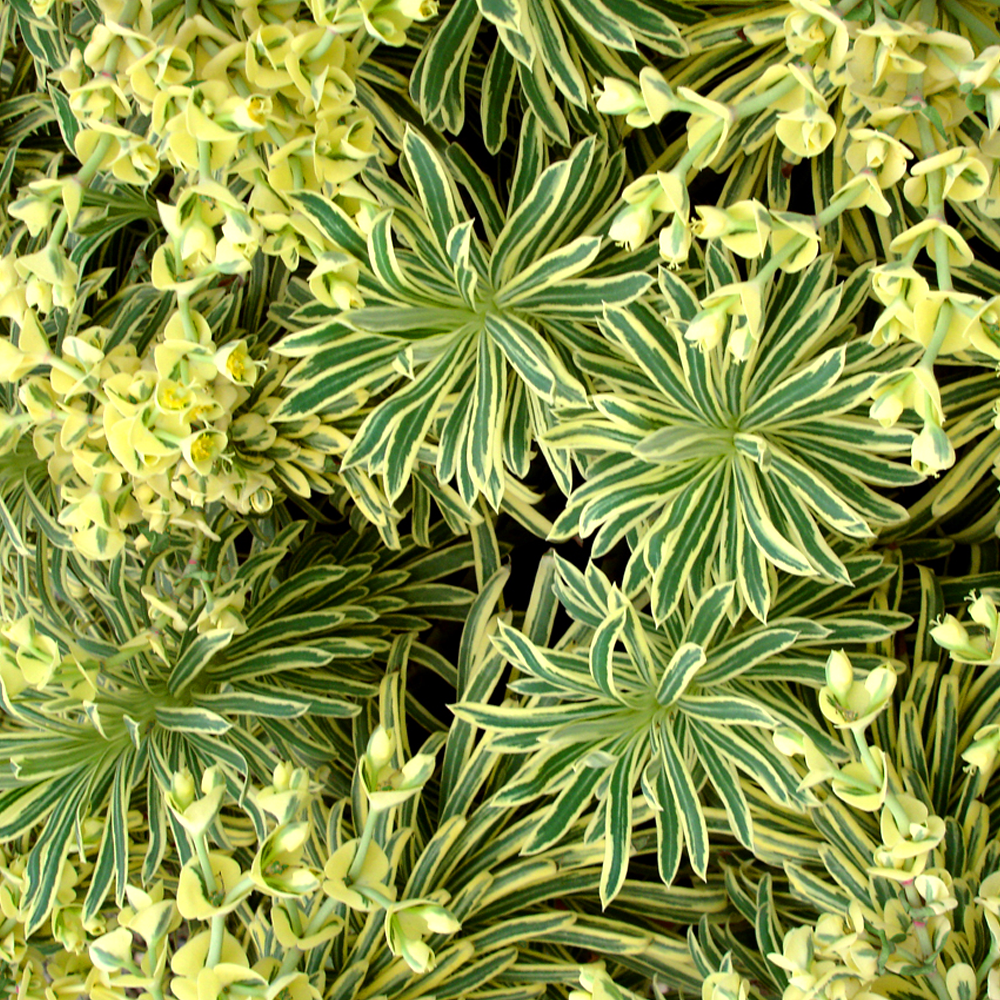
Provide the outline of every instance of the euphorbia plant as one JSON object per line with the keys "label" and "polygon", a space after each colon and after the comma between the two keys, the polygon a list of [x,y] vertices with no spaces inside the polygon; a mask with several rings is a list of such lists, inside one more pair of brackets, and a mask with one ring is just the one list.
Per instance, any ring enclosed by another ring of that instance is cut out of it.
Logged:
{"label": "euphorbia plant", "polygon": [[996,668],[997,529],[1000,43],[995,6],[982,0],[807,0],[676,4],[661,0],[240,0],[10,0],[0,18],[0,980],[21,999],[552,1000],[702,994],[703,1000],[994,1000],[1000,992],[995,804],[1000,702]]}

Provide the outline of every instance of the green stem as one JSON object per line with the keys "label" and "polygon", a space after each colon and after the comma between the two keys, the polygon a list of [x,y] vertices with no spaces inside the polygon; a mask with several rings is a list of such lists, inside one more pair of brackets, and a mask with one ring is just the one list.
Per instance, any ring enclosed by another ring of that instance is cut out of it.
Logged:
{"label": "green stem", "polygon": [[814,216],[815,221],[818,229],[828,224],[848,209],[858,196],[858,190],[851,190],[832,201]]}
{"label": "green stem", "polygon": [[918,366],[928,370],[933,370],[934,363],[939,353],[950,324],[953,307],[951,302],[945,301],[940,307],[931,341],[927,346]]}
{"label": "green stem", "polygon": [[[925,924],[923,920],[913,920],[913,927],[922,951],[922,957],[925,962],[929,962],[934,953],[932,943]],[[939,1000],[950,1000],[950,996],[943,978],[935,966],[926,974]],[[912,884],[904,886],[908,903],[915,909],[923,907],[923,903]]]}
{"label": "green stem", "polygon": [[357,890],[364,898],[383,909],[387,909],[393,905],[393,900],[385,896],[377,891],[366,886],[365,888]]}
{"label": "green stem", "polygon": [[205,964],[206,968],[211,968],[220,961],[224,937],[225,923],[225,918],[221,915],[214,915],[211,920],[211,932],[209,949],[206,957]]}
{"label": "green stem", "polygon": [[253,879],[248,876],[244,876],[227,894],[222,905],[227,905],[240,897],[241,894],[254,887]]}
{"label": "green stem", "polygon": [[120,651],[101,661],[103,670],[113,668],[126,662],[133,657],[152,648],[148,641],[143,644],[129,649]]}
{"label": "green stem", "polygon": [[197,142],[198,150],[199,172],[203,180],[212,180],[211,157],[211,145],[208,141],[199,139]]}
{"label": "green stem", "polygon": [[986,956],[976,969],[976,975],[977,985],[981,988],[987,976],[989,971],[1000,954],[995,944],[992,944]]}
{"label": "green stem", "polygon": [[304,61],[309,62],[315,61],[323,57],[330,48],[337,36],[333,29],[328,27],[322,39],[310,50],[306,54]]}
{"label": "green stem", "polygon": [[936,274],[939,288],[943,290],[952,290],[953,286],[950,269],[949,252],[949,247],[946,235],[941,229],[936,229],[932,235],[934,245]]}
{"label": "green stem", "polygon": [[177,293],[177,299],[178,311],[181,317],[181,321],[185,336],[188,340],[197,343],[201,341],[195,327],[191,312],[190,298],[188,294],[182,293]]}
{"label": "green stem", "polygon": [[280,978],[292,972],[297,966],[304,952],[296,946],[288,949],[285,953],[278,973],[276,979]]}
{"label": "green stem", "polygon": [[105,133],[100,136],[93,151],[76,175],[78,182],[84,187],[88,186],[100,167],[101,162],[109,149],[113,138],[110,134]]}
{"label": "green stem", "polygon": [[790,74],[776,84],[760,94],[745,99],[733,107],[733,115],[735,120],[740,120],[764,110],[769,110],[776,101],[790,92],[798,85],[798,80]]}
{"label": "green stem", "polygon": [[205,835],[203,833],[194,838],[195,842],[196,850],[206,887],[210,893],[214,894],[219,890],[211,864]]}
{"label": "green stem", "polygon": [[[40,363],[49,366],[54,369],[61,371],[85,386],[92,396],[102,403],[108,404],[108,398],[104,392],[93,384],[94,379],[66,360],[49,352],[41,359]],[[61,417],[63,413],[58,413],[56,417]]]}
{"label": "green stem", "polygon": [[752,280],[762,286],[780,267],[786,261],[795,255],[808,241],[806,237],[797,234],[771,256],[765,264],[757,271]]}
{"label": "green stem", "polygon": [[686,181],[686,175],[700,155],[711,145],[715,143],[724,128],[725,123],[719,118],[681,158],[671,172],[678,172]]}
{"label": "green stem", "polygon": [[325,901],[315,915],[311,918],[302,932],[302,936],[306,937],[319,931],[326,923],[338,904],[338,901],[331,897]]}
{"label": "green stem", "polygon": [[[106,74],[116,74],[119,55],[124,41],[123,36],[114,36],[108,46],[102,68]],[[118,24],[130,26],[136,21],[141,5],[140,0],[127,0],[118,18]]]}
{"label": "green stem", "polygon": [[[852,729],[852,733],[862,761],[874,784],[881,788],[883,781],[883,776],[871,753],[870,749],[863,734]],[[890,786],[887,774],[886,777],[886,791],[885,804],[889,809],[898,828],[902,831],[909,831],[909,818]]]}
{"label": "green stem", "polygon": [[59,212],[51,233],[47,241],[47,247],[58,247],[60,244],[68,226],[68,214],[64,208]]}
{"label": "green stem", "polygon": [[358,843],[356,851],[347,875],[348,884],[357,879],[361,873],[368,848],[373,838],[375,821],[377,813],[369,808],[366,818],[365,825]]}

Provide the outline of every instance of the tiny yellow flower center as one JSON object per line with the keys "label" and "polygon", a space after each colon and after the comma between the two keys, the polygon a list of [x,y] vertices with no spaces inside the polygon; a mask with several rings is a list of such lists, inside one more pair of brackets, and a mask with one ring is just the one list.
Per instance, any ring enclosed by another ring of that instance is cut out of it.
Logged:
{"label": "tiny yellow flower center", "polygon": [[245,355],[235,352],[227,359],[227,368],[234,379],[241,379],[245,378],[248,368]]}
{"label": "tiny yellow flower center", "polygon": [[190,397],[188,393],[182,393],[173,387],[168,387],[162,391],[162,399],[163,403],[167,408],[180,410],[184,408],[189,401]]}
{"label": "tiny yellow flower center", "polygon": [[213,457],[213,450],[211,437],[207,435],[202,435],[194,441],[191,447],[191,454],[194,459],[199,462],[207,461]]}

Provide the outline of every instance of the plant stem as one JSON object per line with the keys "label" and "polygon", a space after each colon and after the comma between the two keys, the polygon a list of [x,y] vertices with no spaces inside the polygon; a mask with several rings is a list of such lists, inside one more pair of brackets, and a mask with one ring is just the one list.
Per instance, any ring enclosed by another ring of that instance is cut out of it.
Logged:
{"label": "plant stem", "polygon": [[220,959],[224,937],[225,923],[225,918],[221,915],[214,915],[211,920],[211,933],[209,949],[205,962],[206,967],[210,968],[218,963]]}
{"label": "plant stem", "polygon": [[[926,963],[935,954],[924,920],[913,920],[913,927],[922,951],[922,957]],[[939,1000],[950,1000],[950,996],[943,978],[935,966],[926,974]],[[908,903],[914,908],[919,908],[923,906],[923,901],[912,884],[908,884],[904,888]]]}
{"label": "plant stem", "polygon": [[358,843],[353,860],[347,875],[348,883],[357,879],[360,875],[363,868],[366,855],[374,833],[374,826],[377,813],[369,808],[366,818],[365,825]]}

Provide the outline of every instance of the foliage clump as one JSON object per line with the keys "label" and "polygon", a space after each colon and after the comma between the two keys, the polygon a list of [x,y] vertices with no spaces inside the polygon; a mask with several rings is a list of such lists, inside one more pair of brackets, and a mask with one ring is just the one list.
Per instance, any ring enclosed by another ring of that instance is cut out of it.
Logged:
{"label": "foliage clump", "polygon": [[989,0],[719,0],[85,0],[14,0],[0,9],[0,990],[21,1000],[628,1000],[700,993],[703,1000],[998,1000],[1000,996],[1000,496],[1000,142],[1000,16]]}

